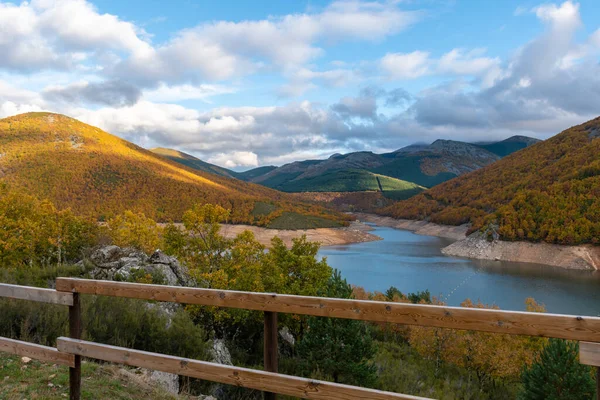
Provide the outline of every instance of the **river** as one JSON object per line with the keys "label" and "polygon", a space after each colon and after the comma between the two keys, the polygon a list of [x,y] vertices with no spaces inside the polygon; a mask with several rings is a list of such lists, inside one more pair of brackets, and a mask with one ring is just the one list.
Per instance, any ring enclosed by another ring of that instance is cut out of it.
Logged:
{"label": "river", "polygon": [[600,272],[572,270],[535,264],[498,261],[476,260],[444,256],[440,249],[450,244],[451,240],[435,237],[418,235],[408,231],[372,225],[375,230],[371,232],[384,240],[372,242],[322,247],[319,254],[327,257],[328,263],[339,270],[349,283],[363,287],[369,291],[384,291],[393,285],[404,293],[429,290],[433,296],[441,298],[449,305],[458,305],[467,298],[489,304],[494,304],[505,310],[524,310],[526,297],[532,297],[538,302],[545,304],[547,312],[584,315],[600,316]]}

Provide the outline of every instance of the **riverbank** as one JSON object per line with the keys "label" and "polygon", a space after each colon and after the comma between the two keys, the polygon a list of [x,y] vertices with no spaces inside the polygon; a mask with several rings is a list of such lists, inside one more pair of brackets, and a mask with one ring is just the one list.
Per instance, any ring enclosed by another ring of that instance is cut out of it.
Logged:
{"label": "riverbank", "polygon": [[446,226],[422,221],[406,220],[363,213],[356,213],[355,216],[361,221],[394,228],[408,230],[421,235],[434,236],[452,239],[454,243],[442,249],[444,255],[486,260],[532,263],[553,266],[568,269],[591,270],[600,270],[600,247],[590,245],[570,246],[542,243],[520,242],[510,242],[498,240],[491,242],[476,233],[466,237],[468,228],[466,225],[456,226]]}
{"label": "riverbank", "polygon": [[400,219],[396,219],[388,217],[365,213],[352,213],[359,221],[373,223],[380,226],[383,226],[411,231],[417,234],[429,236],[433,236],[446,238],[458,241],[465,238],[468,229],[467,225],[455,226],[450,226],[437,224],[424,221],[420,221]]}
{"label": "riverbank", "polygon": [[287,246],[291,246],[293,239],[306,235],[309,241],[318,242],[323,246],[328,246],[367,242],[381,240],[380,237],[369,233],[373,228],[363,223],[354,221],[348,227],[338,228],[322,228],[303,230],[288,230],[270,229],[247,225],[222,225],[221,234],[228,238],[232,238],[246,230],[253,232],[257,240],[262,244],[268,247],[271,245],[271,240],[275,235],[282,239]]}
{"label": "riverbank", "polygon": [[442,249],[442,253],[446,255],[479,259],[534,263],[560,267],[568,269],[595,270],[600,270],[600,248],[591,245],[573,246],[568,246],[543,243],[517,242],[509,242],[496,240],[491,242],[486,240],[476,233],[452,244]]}

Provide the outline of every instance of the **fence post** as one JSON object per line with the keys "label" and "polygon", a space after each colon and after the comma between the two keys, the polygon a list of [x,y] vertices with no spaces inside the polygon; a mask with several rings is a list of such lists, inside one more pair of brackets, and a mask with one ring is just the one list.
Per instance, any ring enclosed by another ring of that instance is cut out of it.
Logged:
{"label": "fence post", "polygon": [[597,396],[596,398],[600,400],[600,367],[596,367],[596,392]]}
{"label": "fence post", "polygon": [[[264,312],[264,367],[265,371],[274,372],[278,372],[278,314],[275,312]],[[264,400],[276,400],[277,396],[275,393],[268,392],[264,392]]]}
{"label": "fence post", "polygon": [[[73,305],[69,307],[69,333],[71,338],[77,339],[81,339],[81,305],[79,295],[79,293],[73,293]],[[74,359],[74,367],[69,369],[70,393],[70,400],[80,400],[81,396],[81,356],[75,354]]]}

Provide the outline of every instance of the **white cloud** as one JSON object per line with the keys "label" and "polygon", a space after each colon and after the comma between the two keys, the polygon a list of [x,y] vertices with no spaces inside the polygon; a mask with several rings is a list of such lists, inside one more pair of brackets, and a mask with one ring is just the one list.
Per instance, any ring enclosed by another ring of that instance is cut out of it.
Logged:
{"label": "white cloud", "polygon": [[[398,33],[417,21],[420,17],[420,13],[401,11],[394,2],[374,2],[340,1],[332,4],[319,13],[305,14],[293,14],[278,18],[274,17],[266,20],[233,22],[221,21],[201,25],[178,33],[174,39],[152,51],[133,56],[116,67],[115,73],[147,83],[157,81],[178,83],[203,79],[220,80],[249,74],[272,65],[282,69],[299,68],[325,53],[320,44],[343,40],[374,41]],[[321,79],[331,80],[336,78],[321,75]]]}
{"label": "white cloud", "polygon": [[244,167],[257,167],[259,164],[258,157],[255,153],[251,152],[243,151],[234,151],[236,152],[224,153],[220,153],[208,159],[208,162],[223,166],[227,168]]}
{"label": "white cloud", "polygon": [[108,51],[123,51],[135,54],[141,54],[149,51],[152,47],[142,38],[146,34],[133,24],[122,20],[113,15],[101,14],[89,3],[83,0],[36,0],[16,5],[9,3],[0,3],[0,51],[3,55],[0,59],[0,67],[21,71],[33,71],[43,69],[62,69],[73,68],[78,64],[87,61],[86,53],[98,54]]}
{"label": "white cloud", "polygon": [[0,102],[0,118],[3,118],[19,114],[30,112],[39,111],[43,111],[43,108],[37,105],[31,104],[18,104],[11,101]]}
{"label": "white cloud", "polygon": [[414,79],[420,77],[429,73],[431,61],[429,58],[430,54],[428,52],[420,51],[415,51],[410,53],[387,53],[381,60],[381,67],[390,79]]}
{"label": "white cloud", "polygon": [[188,84],[169,86],[165,84],[160,84],[157,88],[149,90],[143,91],[143,98],[149,101],[156,102],[175,102],[187,100],[203,100],[209,103],[208,98],[219,95],[235,93],[237,91],[235,88],[221,85],[211,84],[192,85]]}

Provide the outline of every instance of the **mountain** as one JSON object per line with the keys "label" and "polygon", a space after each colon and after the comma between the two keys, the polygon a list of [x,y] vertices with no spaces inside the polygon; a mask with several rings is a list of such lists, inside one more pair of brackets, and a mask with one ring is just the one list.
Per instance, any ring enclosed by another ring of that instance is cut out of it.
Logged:
{"label": "mountain", "polygon": [[[335,154],[325,160],[309,160],[290,163],[277,168],[268,167],[263,174],[255,173],[245,178],[249,181],[286,192],[361,191],[379,190],[372,183],[375,175],[381,178],[399,180],[398,185],[412,184],[411,190],[420,187],[431,187],[455,177],[475,170],[490,164],[500,159],[502,154],[511,152],[533,143],[536,139],[521,137],[514,137],[501,142],[481,145],[449,140],[438,140],[430,144],[414,144],[390,153],[378,154],[371,152],[356,152],[343,155]],[[359,180],[350,184],[345,184],[356,177],[357,169],[366,172]]]}
{"label": "mountain", "polygon": [[228,169],[212,164],[203,161],[186,153],[171,149],[158,147],[160,148],[156,148],[150,149],[151,152],[194,169],[230,178],[238,178],[237,173]]}
{"label": "mountain", "polygon": [[104,219],[128,209],[141,212],[159,221],[181,220],[182,214],[196,203],[214,203],[231,210],[230,222],[268,225],[285,216],[286,221],[292,220],[298,223],[294,228],[304,228],[303,221],[310,221],[310,225],[339,226],[345,217],[319,207],[299,202],[291,196],[262,186],[191,168],[153,153],[92,126],[62,115],[47,113],[28,113],[0,120],[0,180],[37,197],[49,199],[60,208],[70,208],[77,214]]}
{"label": "mountain", "polygon": [[513,136],[509,138],[499,142],[487,144],[479,145],[480,147],[485,149],[501,157],[504,157],[512,153],[527,147],[540,141],[539,139],[523,136]]}
{"label": "mountain", "polygon": [[515,240],[543,241],[562,244],[600,243],[600,117],[566,130],[549,139],[516,152],[486,167],[443,183],[408,200],[397,203],[380,212],[397,218],[424,219],[439,223],[454,225],[470,222],[473,230],[486,228],[490,235],[497,233],[501,239]]}
{"label": "mountain", "polygon": [[264,166],[260,167],[249,170],[242,172],[237,173],[238,178],[246,181],[250,181],[256,177],[263,175],[277,168],[276,166]]}

